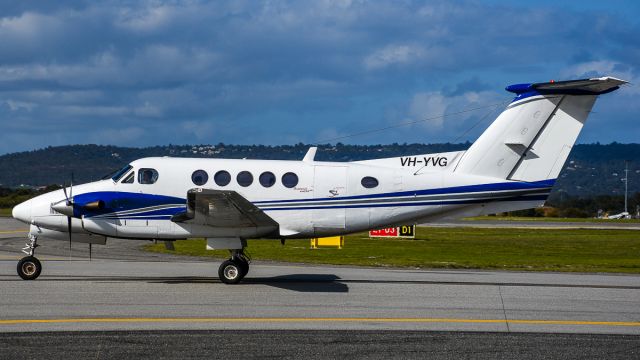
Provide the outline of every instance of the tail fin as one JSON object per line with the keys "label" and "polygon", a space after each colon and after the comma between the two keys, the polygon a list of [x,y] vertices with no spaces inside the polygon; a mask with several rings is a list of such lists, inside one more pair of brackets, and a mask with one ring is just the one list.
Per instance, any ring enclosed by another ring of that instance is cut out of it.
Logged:
{"label": "tail fin", "polygon": [[593,106],[598,95],[614,91],[627,81],[609,77],[557,82],[511,85],[505,89],[518,95],[514,100],[465,153],[455,171],[459,172],[511,180],[528,181],[537,181],[557,178]]}

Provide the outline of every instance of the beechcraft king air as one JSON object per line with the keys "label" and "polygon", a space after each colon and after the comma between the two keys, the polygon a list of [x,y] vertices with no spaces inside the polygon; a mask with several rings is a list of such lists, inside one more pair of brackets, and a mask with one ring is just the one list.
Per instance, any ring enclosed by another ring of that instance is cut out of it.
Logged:
{"label": "beechcraft king air", "polygon": [[23,251],[28,255],[18,262],[18,275],[27,280],[38,278],[42,268],[34,253],[39,238],[55,238],[94,244],[104,244],[110,238],[138,240],[167,240],[206,238],[208,248],[230,250],[230,258],[222,263],[218,272],[222,282],[231,284],[240,282],[249,271],[249,258],[244,254],[248,238],[273,239],[304,238],[338,235],[407,223],[423,223],[439,219],[481,215],[539,207],[544,204],[598,96],[614,91],[627,82],[611,77],[578,80],[510,85],[505,89],[516,94],[515,98],[468,150],[350,162],[322,162],[314,160],[316,148],[311,147],[302,161],[175,158],[168,157],[139,159],[125,166],[111,178],[50,192],[17,205],[13,210],[13,217],[30,225],[29,240]]}

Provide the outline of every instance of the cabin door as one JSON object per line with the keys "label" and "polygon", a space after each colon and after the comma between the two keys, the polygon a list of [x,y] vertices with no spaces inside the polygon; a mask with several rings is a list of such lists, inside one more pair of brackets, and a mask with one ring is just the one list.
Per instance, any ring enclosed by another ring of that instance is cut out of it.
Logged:
{"label": "cabin door", "polygon": [[331,230],[339,230],[345,228],[345,208],[340,208],[340,198],[347,194],[347,167],[341,166],[319,166],[314,166],[314,198],[318,200],[312,211],[312,220],[316,234],[331,233]]}

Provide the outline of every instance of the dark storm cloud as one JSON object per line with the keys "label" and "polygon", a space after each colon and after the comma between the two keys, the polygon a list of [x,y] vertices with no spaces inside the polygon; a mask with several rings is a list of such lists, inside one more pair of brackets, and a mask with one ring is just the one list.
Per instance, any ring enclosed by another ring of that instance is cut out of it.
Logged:
{"label": "dark storm cloud", "polygon": [[[638,79],[639,44],[637,20],[615,15],[621,8],[608,12],[546,6],[475,2],[264,1],[204,2],[195,1],[97,2],[26,2],[7,3],[0,12],[0,119],[3,132],[0,153],[60,144],[92,142],[134,146],[171,143],[273,143],[311,142],[335,136],[502,101],[510,96],[500,90],[510,82],[541,81],[559,77],[609,74]],[[349,140],[355,142],[449,141],[485,115],[481,112]],[[637,91],[631,90],[603,99],[600,110],[624,126],[640,111],[636,106],[626,106]],[[600,132],[598,121],[584,136],[591,141],[637,141],[638,125],[625,132]],[[464,140],[473,140],[473,131]]]}

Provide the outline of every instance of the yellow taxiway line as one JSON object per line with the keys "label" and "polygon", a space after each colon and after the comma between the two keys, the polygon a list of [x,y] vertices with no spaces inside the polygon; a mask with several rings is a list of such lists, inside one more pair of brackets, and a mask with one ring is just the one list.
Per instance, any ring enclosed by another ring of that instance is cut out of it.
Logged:
{"label": "yellow taxiway line", "polygon": [[339,323],[449,323],[472,324],[498,324],[502,323],[530,325],[539,325],[610,326],[640,327],[640,322],[608,321],[549,320],[529,320],[479,319],[433,318],[388,318],[332,317],[320,318],[278,317],[262,318],[258,317],[234,318],[217,318],[78,318],[56,319],[22,319],[0,320],[0,325],[35,324],[93,323],[330,323],[334,322]]}
{"label": "yellow taxiway line", "polygon": [[14,230],[4,231],[0,231],[0,234],[7,234],[22,233],[26,233],[30,231],[27,229],[24,230]]}

